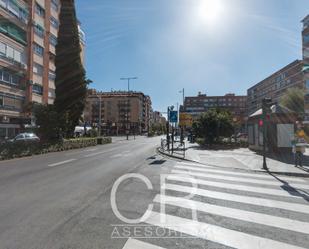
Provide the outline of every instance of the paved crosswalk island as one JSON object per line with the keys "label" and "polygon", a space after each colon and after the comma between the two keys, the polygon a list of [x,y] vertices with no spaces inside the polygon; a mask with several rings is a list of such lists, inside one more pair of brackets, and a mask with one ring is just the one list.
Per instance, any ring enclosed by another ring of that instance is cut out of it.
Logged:
{"label": "paved crosswalk island", "polygon": [[[178,162],[166,178],[166,182],[161,186],[162,192],[154,197],[153,203],[155,207],[143,225],[175,231],[179,238],[172,239],[165,235],[160,237],[157,233],[154,237],[129,238],[122,249],[163,249],[186,248],[214,248],[263,249],[309,249],[309,181],[305,179],[286,176],[280,176],[262,173],[240,171],[203,165],[187,162]],[[199,246],[189,243],[195,239],[199,241]]]}

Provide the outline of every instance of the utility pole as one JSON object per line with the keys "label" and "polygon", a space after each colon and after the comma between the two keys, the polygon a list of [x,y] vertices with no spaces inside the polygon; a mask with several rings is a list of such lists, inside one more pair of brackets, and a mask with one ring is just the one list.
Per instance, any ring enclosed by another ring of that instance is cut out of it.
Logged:
{"label": "utility pole", "polygon": [[122,80],[126,80],[128,84],[128,93],[130,90],[130,82],[131,80],[135,80],[139,78],[137,77],[125,77],[127,78],[124,77],[119,79]]}

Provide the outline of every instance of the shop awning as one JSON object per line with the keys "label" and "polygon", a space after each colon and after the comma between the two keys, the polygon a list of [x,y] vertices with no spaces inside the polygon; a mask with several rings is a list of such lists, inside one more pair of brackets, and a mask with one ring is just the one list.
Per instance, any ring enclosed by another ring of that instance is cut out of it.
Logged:
{"label": "shop awning", "polygon": [[304,72],[309,71],[309,65],[307,64],[306,63],[303,67],[302,71]]}

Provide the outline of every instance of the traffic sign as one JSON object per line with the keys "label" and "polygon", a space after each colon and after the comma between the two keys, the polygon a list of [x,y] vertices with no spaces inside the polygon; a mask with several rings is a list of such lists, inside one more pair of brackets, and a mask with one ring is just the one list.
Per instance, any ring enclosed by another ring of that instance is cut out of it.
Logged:
{"label": "traffic sign", "polygon": [[169,111],[169,122],[173,123],[177,123],[178,119],[178,112],[176,111]]}
{"label": "traffic sign", "polygon": [[179,126],[186,127],[192,127],[193,119],[191,115],[186,113],[180,113],[179,118]]}

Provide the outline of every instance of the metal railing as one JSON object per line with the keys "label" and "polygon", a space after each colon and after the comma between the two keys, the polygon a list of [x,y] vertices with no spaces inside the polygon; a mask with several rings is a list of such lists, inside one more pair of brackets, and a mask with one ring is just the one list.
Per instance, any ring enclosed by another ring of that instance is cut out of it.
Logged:
{"label": "metal railing", "polygon": [[160,148],[163,153],[167,153],[167,154],[183,158],[185,158],[186,148],[185,143],[180,141],[180,140],[175,139],[173,142],[171,138],[170,137],[169,141],[166,139],[161,139],[161,144]]}

